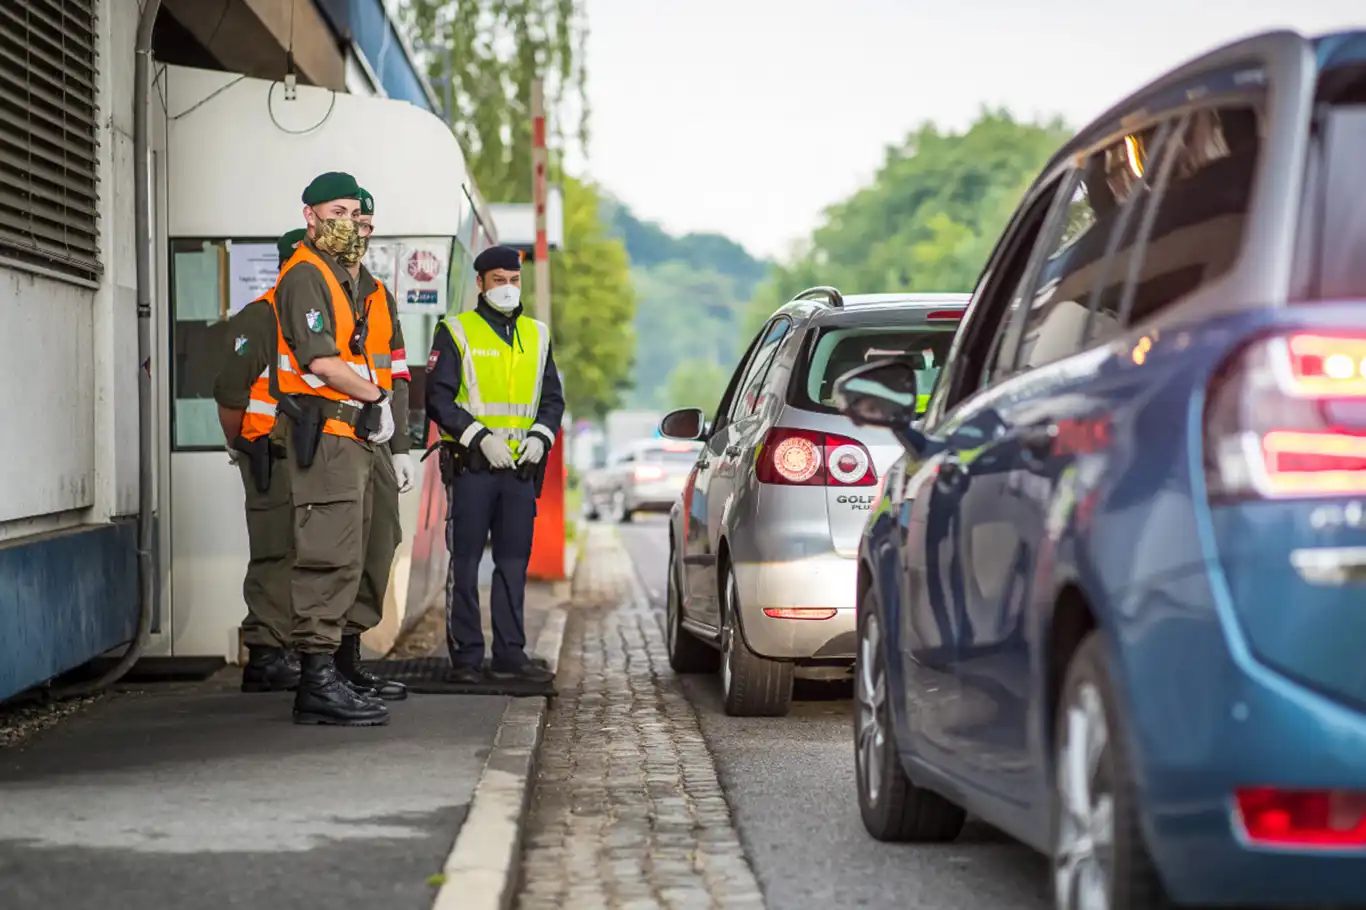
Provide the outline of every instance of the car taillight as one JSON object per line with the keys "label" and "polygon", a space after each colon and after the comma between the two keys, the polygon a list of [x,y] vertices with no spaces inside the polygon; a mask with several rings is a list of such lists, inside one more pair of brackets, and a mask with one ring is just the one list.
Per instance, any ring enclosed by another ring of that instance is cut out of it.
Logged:
{"label": "car taillight", "polygon": [[1249,842],[1271,846],[1338,848],[1366,846],[1366,793],[1326,790],[1285,790],[1263,787],[1240,789],[1235,793],[1235,818]]}
{"label": "car taillight", "polygon": [[800,429],[774,428],[769,431],[758,453],[756,474],[761,483],[806,486],[874,486],[879,480],[870,455],[863,443],[840,435]]}
{"label": "car taillight", "polygon": [[1211,388],[1205,415],[1205,469],[1211,498],[1285,498],[1366,494],[1366,337],[1311,333],[1294,333],[1258,340],[1240,351],[1221,369]]}
{"label": "car taillight", "polygon": [[634,480],[638,482],[647,482],[662,479],[665,475],[663,468],[656,465],[637,465],[633,471]]}
{"label": "car taillight", "polygon": [[934,311],[927,314],[926,320],[934,322],[943,322],[947,321],[960,322],[965,312],[961,310],[948,310],[946,311]]}

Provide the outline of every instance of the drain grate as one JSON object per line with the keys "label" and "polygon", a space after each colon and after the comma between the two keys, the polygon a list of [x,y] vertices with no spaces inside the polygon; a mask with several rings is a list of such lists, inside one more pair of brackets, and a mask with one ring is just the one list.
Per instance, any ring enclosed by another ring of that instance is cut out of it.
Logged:
{"label": "drain grate", "polygon": [[479,683],[451,682],[444,678],[451,665],[446,657],[426,657],[403,659],[366,661],[364,666],[377,675],[403,684],[412,692],[418,694],[455,695],[478,695],[524,697],[553,697],[558,694],[553,683],[544,683],[521,680],[501,680],[486,676]]}

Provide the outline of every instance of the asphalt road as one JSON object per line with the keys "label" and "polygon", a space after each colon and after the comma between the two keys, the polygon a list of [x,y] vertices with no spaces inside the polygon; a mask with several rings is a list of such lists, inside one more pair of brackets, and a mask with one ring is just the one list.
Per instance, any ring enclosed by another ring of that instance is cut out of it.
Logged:
{"label": "asphalt road", "polygon": [[[849,686],[798,685],[791,715],[776,719],[727,718],[721,709],[718,677],[685,678],[684,686],[698,714],[742,839],[771,909],[824,906],[943,910],[1041,910],[1048,907],[1046,860],[984,824],[972,822],[955,844],[930,846],[880,844],[865,834],[855,796]],[[663,519],[643,518],[621,528],[625,544],[662,619],[668,537]]]}

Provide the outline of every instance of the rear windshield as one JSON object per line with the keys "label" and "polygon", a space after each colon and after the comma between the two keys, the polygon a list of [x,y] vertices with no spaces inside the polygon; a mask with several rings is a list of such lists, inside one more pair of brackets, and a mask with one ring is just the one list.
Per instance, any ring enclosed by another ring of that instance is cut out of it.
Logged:
{"label": "rear windshield", "polygon": [[1307,239],[1308,266],[1300,291],[1308,299],[1366,298],[1366,66],[1324,73],[1320,91],[1329,95],[1317,142],[1311,149],[1318,180],[1310,183],[1308,205],[1310,210]]}
{"label": "rear windshield", "polygon": [[855,367],[880,359],[909,356],[918,360],[921,367],[918,371],[919,411],[923,411],[950,348],[957,323],[941,327],[921,326],[880,326],[830,327],[816,330],[808,345],[804,365],[792,386],[793,393],[792,404],[802,409],[836,414],[833,397],[836,380]]}

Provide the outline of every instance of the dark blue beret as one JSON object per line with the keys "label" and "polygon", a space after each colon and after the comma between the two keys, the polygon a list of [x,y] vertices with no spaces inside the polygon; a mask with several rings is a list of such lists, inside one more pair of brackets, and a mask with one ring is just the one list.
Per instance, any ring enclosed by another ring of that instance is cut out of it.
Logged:
{"label": "dark blue beret", "polygon": [[516,250],[506,246],[493,246],[483,251],[475,258],[473,266],[476,273],[481,274],[496,269],[501,269],[513,271],[521,271],[521,254]]}

